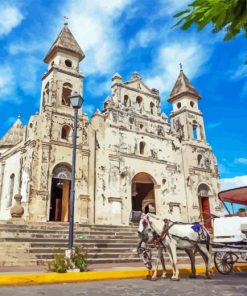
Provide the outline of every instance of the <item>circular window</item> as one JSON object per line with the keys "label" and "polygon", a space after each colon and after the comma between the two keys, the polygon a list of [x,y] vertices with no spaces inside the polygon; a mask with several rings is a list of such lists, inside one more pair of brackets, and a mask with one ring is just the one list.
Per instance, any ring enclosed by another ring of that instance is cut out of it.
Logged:
{"label": "circular window", "polygon": [[177,108],[180,109],[181,107],[181,103],[179,103],[181,102],[177,103]]}
{"label": "circular window", "polygon": [[194,102],[190,101],[190,106],[193,107],[194,107]]}
{"label": "circular window", "polygon": [[65,60],[65,65],[68,67],[72,67],[72,63],[71,60],[67,60],[69,59]]}

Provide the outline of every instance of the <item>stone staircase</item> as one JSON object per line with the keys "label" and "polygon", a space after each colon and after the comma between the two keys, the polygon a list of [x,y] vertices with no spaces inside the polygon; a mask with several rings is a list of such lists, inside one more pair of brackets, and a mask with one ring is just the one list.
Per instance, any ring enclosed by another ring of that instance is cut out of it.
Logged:
{"label": "stone staircase", "polygon": [[[67,247],[68,241],[68,235],[69,223],[55,223],[51,222],[47,223],[19,223],[0,221],[0,266],[25,266],[46,265],[49,260],[53,259],[54,253],[64,252]],[[74,245],[83,245],[88,251],[88,258],[89,264],[98,263],[111,263],[142,262],[135,251],[138,243],[137,230],[136,226],[131,226],[87,225],[81,225],[75,224],[74,233]]]}
{"label": "stone staircase", "polygon": [[[55,253],[63,252],[67,248],[69,223],[47,222],[49,223],[12,222],[0,221],[0,267],[7,266],[28,266],[47,265],[47,262],[53,259]],[[88,264],[142,262],[141,258],[139,258],[136,252],[136,248],[138,243],[137,230],[137,226],[86,225],[75,224],[74,231],[74,245],[83,245],[88,251]],[[181,257],[186,256],[182,251],[178,255]]]}

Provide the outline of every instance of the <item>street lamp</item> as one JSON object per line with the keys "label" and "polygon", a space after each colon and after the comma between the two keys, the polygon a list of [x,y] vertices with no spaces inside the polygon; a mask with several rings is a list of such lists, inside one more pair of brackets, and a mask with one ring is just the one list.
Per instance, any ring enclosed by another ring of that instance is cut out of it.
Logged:
{"label": "street lamp", "polygon": [[75,189],[75,178],[76,158],[76,151],[77,131],[78,111],[81,107],[83,102],[83,98],[76,92],[69,97],[70,101],[71,104],[74,110],[74,118],[73,139],[73,144],[72,165],[72,177],[71,181],[70,202],[70,207],[69,232],[69,236],[68,249],[71,251],[73,247],[73,243],[74,225],[74,209]]}

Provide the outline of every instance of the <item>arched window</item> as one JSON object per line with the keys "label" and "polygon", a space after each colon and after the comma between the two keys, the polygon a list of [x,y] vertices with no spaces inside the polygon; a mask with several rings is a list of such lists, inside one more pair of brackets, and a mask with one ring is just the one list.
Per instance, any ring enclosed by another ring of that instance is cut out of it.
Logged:
{"label": "arched window", "polygon": [[136,100],[136,104],[140,112],[141,110],[142,112],[143,106],[143,101],[142,97],[138,96],[137,96]]}
{"label": "arched window", "polygon": [[194,120],[193,122],[193,126],[192,124],[193,132],[193,139],[197,140],[198,139],[197,128],[198,127],[196,122]]}
{"label": "arched window", "polygon": [[70,106],[70,102],[69,97],[71,96],[72,90],[72,85],[69,83],[65,83],[63,84],[62,95],[62,105],[69,106]]}
{"label": "arched window", "polygon": [[150,104],[150,111],[153,116],[154,113],[154,103],[152,101]]}
{"label": "arched window", "polygon": [[43,94],[43,100],[42,105],[44,106],[49,100],[49,83],[48,81],[44,89]]}
{"label": "arched window", "polygon": [[68,140],[70,135],[70,130],[71,130],[69,126],[68,125],[64,125],[62,128],[61,137],[63,139]]}
{"label": "arched window", "polygon": [[145,144],[146,146],[145,142],[141,141],[143,142],[140,142],[139,147],[140,154],[142,154],[142,156],[145,152]]}
{"label": "arched window", "polygon": [[198,161],[197,165],[199,166],[201,164],[202,156],[203,155],[198,154],[197,159],[197,163]]}
{"label": "arched window", "polygon": [[125,107],[129,107],[130,105],[130,101],[128,95],[125,95],[124,98],[124,103],[123,103]]}
{"label": "arched window", "polygon": [[14,193],[14,187],[15,175],[13,174],[11,174],[9,181],[9,194],[8,205],[6,206],[10,207],[12,206],[12,202]]}

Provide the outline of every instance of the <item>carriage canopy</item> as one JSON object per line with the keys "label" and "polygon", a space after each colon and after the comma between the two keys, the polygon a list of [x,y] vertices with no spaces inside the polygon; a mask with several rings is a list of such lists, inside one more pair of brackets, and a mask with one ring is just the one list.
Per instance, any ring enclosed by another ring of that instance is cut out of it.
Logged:
{"label": "carriage canopy", "polygon": [[243,187],[241,187],[228,190],[219,192],[218,196],[221,201],[223,202],[227,202],[241,204],[247,206],[247,186]]}

